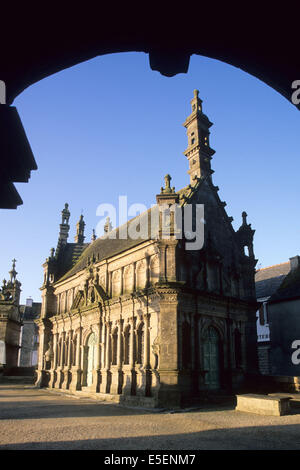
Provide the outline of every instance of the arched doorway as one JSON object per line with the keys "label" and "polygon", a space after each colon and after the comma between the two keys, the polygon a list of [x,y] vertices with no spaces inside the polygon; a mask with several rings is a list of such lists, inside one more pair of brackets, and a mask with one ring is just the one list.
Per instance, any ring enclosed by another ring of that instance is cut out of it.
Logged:
{"label": "arched doorway", "polygon": [[220,388],[220,339],[219,335],[217,331],[214,327],[210,326],[206,332],[203,343],[203,352],[204,366],[204,370],[207,371],[205,375],[205,384],[207,388],[212,390],[216,390]]}
{"label": "arched doorway", "polygon": [[96,358],[96,345],[97,343],[96,338],[97,340],[95,333],[91,333],[88,339],[87,344],[87,370],[86,374],[87,380],[87,386],[91,386],[93,382],[93,369],[95,368]]}

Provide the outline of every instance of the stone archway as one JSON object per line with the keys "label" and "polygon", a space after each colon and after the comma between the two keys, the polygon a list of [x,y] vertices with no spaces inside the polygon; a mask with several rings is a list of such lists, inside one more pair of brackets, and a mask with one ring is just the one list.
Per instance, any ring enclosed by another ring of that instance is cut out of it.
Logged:
{"label": "stone archway", "polygon": [[[1,105],[4,125],[0,129],[0,141],[10,134],[10,151],[3,155],[2,170],[5,186],[0,195],[0,208],[16,208],[22,201],[12,182],[28,182],[30,171],[36,170],[37,166],[16,109],[9,106],[20,93],[32,84],[64,69],[95,57],[110,53],[136,51],[149,54],[150,67],[166,76],[171,76],[188,71],[190,57],[195,54],[222,61],[238,68],[254,76],[264,82],[290,101],[293,92],[292,83],[299,78],[299,61],[296,15],[285,16],[283,9],[268,11],[265,17],[261,11],[258,18],[255,9],[247,14],[247,23],[243,12],[233,8],[231,13],[227,4],[225,13],[216,19],[214,6],[207,6],[204,14],[202,4],[193,9],[193,18],[214,18],[214,30],[218,33],[211,35],[211,21],[202,21],[200,34],[197,28],[189,28],[188,34],[181,34],[182,25],[187,24],[188,16],[183,19],[182,11],[172,11],[172,22],[168,14],[163,20],[161,8],[152,7],[147,10],[147,15],[134,9],[134,15],[127,6],[116,14],[114,5],[101,6],[101,18],[88,8],[59,10],[59,16],[54,8],[46,16],[27,5],[23,14],[14,10],[1,15],[6,18],[14,18],[14,29],[11,25],[11,21],[4,22],[1,28],[0,37],[5,46],[2,51],[0,80],[6,84],[6,105]],[[285,25],[287,30],[284,35],[278,33]],[[82,28],[84,24],[88,26],[82,35]],[[13,37],[14,41],[7,41],[8,37]],[[253,34],[253,24],[255,24],[255,34]],[[52,34],[55,23],[55,35]],[[20,147],[23,151],[20,159]],[[298,100],[296,106],[300,109]]]}

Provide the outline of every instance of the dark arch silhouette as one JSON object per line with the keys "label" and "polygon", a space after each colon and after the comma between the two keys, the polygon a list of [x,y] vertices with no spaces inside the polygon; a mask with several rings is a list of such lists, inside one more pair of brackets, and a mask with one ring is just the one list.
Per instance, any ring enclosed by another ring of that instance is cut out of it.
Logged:
{"label": "dark arch silhouette", "polygon": [[[12,10],[5,14],[2,7],[3,24],[0,29],[1,50],[0,77],[6,84],[7,105],[11,105],[18,94],[37,81],[66,68],[100,55],[119,52],[139,51],[149,54],[150,67],[167,76],[188,72],[190,55],[197,54],[220,60],[248,72],[273,88],[291,102],[292,83],[300,77],[300,57],[298,51],[298,37],[297,12],[274,9],[263,14],[262,10],[247,10],[243,4],[241,10],[225,8],[221,11],[220,6],[213,3],[204,7],[203,1],[189,7],[183,5],[177,10],[172,7],[172,11],[163,12],[161,7],[145,4],[143,10],[134,10],[125,1],[122,6],[114,3],[104,8],[101,3],[100,14],[85,6],[64,11],[55,9],[36,11],[33,6],[26,4],[24,12]],[[0,105],[0,149],[3,160],[0,182],[0,208],[14,208],[22,202],[12,182],[27,182],[31,171],[37,167],[20,121],[13,107]],[[13,134],[15,145],[10,145]],[[4,134],[8,136],[3,145]]]}

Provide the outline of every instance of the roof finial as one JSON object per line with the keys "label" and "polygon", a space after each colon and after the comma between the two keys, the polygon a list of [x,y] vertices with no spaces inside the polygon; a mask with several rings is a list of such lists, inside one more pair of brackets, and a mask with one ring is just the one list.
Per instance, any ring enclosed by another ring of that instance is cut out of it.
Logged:
{"label": "roof finial", "polygon": [[96,238],[97,238],[95,233],[95,229],[92,230],[92,235],[91,240],[92,242],[96,240]]}
{"label": "roof finial", "polygon": [[85,223],[83,219],[83,215],[81,213],[78,223],[76,224],[77,232],[76,230],[75,242],[81,244],[83,243],[85,238],[84,233],[84,231]]}
{"label": "roof finial", "polygon": [[247,225],[247,213],[244,211],[243,210],[242,217],[243,221],[243,225]]}
{"label": "roof finial", "polygon": [[11,283],[16,280],[16,275],[18,274],[15,269],[15,264],[17,260],[14,258],[12,261],[13,265],[12,263],[12,268],[9,272],[10,276],[10,279]]}
{"label": "roof finial", "polygon": [[104,232],[107,233],[111,231],[112,229],[112,223],[111,225],[110,218],[108,217],[106,217],[106,221],[104,227]]}
{"label": "roof finial", "polygon": [[165,188],[161,187],[161,193],[174,193],[175,191],[175,187],[173,187],[171,188],[170,184],[172,177],[168,174],[164,176],[165,184]]}

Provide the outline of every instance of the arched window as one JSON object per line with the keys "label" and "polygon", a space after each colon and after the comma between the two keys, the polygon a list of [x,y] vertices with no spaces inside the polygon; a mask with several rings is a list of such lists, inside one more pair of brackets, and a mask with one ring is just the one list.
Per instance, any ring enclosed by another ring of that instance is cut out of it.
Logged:
{"label": "arched window", "polygon": [[144,360],[144,324],[142,323],[138,329],[137,334],[137,363],[139,364],[143,364]]}

